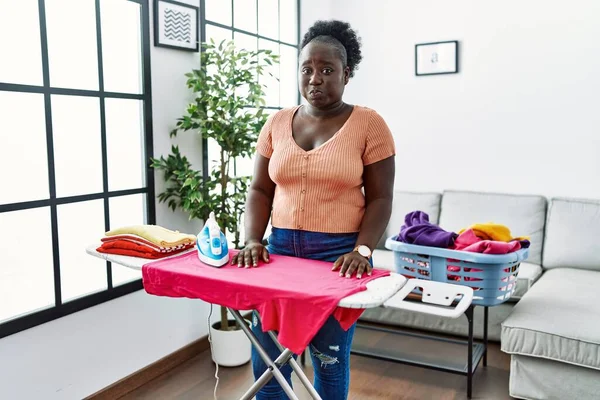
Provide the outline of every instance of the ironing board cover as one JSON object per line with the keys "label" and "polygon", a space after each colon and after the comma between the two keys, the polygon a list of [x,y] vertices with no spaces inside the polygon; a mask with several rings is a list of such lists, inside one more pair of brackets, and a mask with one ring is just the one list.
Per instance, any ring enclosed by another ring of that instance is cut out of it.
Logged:
{"label": "ironing board cover", "polygon": [[[261,317],[263,330],[273,330],[278,332],[278,339],[282,345],[299,355],[305,348],[332,313],[346,331],[360,316],[364,310],[338,307],[340,300],[355,293],[366,290],[366,284],[373,279],[389,275],[389,271],[374,269],[371,276],[363,275],[362,279],[340,277],[338,271],[331,271],[332,263],[271,254],[269,264],[262,263],[258,268],[240,268],[228,264],[220,268],[212,267],[201,263],[195,251],[162,260],[149,262],[142,267],[143,284],[147,293],[159,296],[197,298],[205,301],[239,310],[256,310]],[[230,256],[234,255],[237,251],[230,251]]]}

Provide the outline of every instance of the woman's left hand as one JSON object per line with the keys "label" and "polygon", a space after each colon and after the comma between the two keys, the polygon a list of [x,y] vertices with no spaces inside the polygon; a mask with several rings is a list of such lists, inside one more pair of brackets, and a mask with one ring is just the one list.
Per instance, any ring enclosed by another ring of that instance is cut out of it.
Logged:
{"label": "woman's left hand", "polygon": [[370,276],[371,275],[372,267],[368,259],[362,256],[356,251],[351,252],[341,256],[335,261],[332,271],[340,269],[340,276],[344,276],[349,279],[356,271],[356,277],[360,279],[365,272]]}

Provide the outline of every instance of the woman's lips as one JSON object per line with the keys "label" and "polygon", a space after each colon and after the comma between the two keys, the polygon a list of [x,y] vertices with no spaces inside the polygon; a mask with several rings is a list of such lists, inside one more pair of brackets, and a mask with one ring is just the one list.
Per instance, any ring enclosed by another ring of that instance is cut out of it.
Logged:
{"label": "woman's lips", "polygon": [[309,96],[314,99],[319,98],[323,96],[323,92],[319,90],[312,90],[309,92]]}

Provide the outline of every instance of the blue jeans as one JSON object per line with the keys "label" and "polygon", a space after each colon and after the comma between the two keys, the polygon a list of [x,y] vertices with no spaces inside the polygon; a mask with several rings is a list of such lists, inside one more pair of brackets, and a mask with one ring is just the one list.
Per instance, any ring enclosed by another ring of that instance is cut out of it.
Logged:
{"label": "blue jeans", "polygon": [[[345,332],[334,317],[330,316],[312,340],[309,346],[314,372],[314,386],[316,390],[324,400],[345,400],[348,394],[350,374],[350,351],[355,325]],[[333,262],[340,256],[354,250],[357,233],[332,234],[273,228],[267,248],[270,254],[275,254],[313,259]],[[252,330],[272,360],[281,353],[268,334],[263,332],[259,317],[254,314],[253,319]],[[272,378],[260,391],[257,395],[257,400],[288,399],[276,379]],[[267,369],[266,365],[254,347],[252,347],[252,363],[254,376],[257,380]],[[280,370],[291,387],[291,367],[287,364]]]}

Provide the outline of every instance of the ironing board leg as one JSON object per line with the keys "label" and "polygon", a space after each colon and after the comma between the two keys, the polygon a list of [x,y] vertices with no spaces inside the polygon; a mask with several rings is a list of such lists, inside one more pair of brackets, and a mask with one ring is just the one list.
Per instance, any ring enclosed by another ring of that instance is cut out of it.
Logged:
{"label": "ironing board leg", "polygon": [[268,368],[254,383],[240,399],[241,400],[249,400],[253,399],[260,389],[267,384],[272,377],[275,377],[282,387],[284,391],[291,400],[299,400],[281,373],[279,369],[289,360],[290,360],[293,354],[291,350],[287,350],[280,354],[280,355],[274,362],[270,360],[268,356],[265,360],[268,366]]}
{"label": "ironing board leg", "polygon": [[250,330],[245,321],[238,311],[230,308],[228,308],[242,329],[256,349],[263,360],[267,364],[268,368],[265,372],[252,386],[240,400],[251,400],[257,392],[273,377],[279,382],[285,392],[291,400],[298,400],[298,398],[295,394],[292,389],[283,376],[279,368],[287,363],[291,359],[293,352],[288,349],[284,350],[276,360],[272,361],[264,349],[260,344],[253,332]]}
{"label": "ironing board leg", "polygon": [[[298,377],[301,382],[305,387],[314,400],[323,400],[320,396],[316,391],[314,387],[306,375],[305,375],[300,366],[294,358],[291,358],[289,361],[291,367]],[[275,343],[281,351],[285,351],[284,350],[283,346],[279,343],[275,334],[271,331],[268,331],[269,334]]]}

